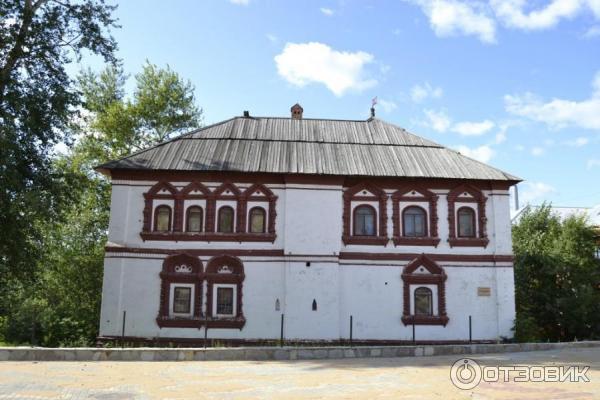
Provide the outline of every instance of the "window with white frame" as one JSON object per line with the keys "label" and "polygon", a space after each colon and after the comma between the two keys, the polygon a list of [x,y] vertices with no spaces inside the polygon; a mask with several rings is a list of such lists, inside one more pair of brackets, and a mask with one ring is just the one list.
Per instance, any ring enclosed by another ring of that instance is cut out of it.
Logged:
{"label": "window with white frame", "polygon": [[236,315],[236,303],[237,293],[236,295],[237,285],[231,284],[215,284],[213,288],[214,291],[213,296],[216,301],[213,302],[213,315],[219,317],[231,317]]}
{"label": "window with white frame", "polygon": [[192,316],[194,293],[194,284],[177,284],[173,283],[175,284],[171,284],[171,288],[170,293],[171,293],[170,306],[170,311],[171,315],[176,316]]}

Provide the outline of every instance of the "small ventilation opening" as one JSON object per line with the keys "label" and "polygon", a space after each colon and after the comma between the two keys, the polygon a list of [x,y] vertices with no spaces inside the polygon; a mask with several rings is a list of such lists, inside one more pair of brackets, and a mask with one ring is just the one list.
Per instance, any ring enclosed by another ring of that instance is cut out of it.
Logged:
{"label": "small ventilation opening", "polygon": [[311,266],[311,262],[306,262],[306,267],[310,267]]}
{"label": "small ventilation opening", "polygon": [[317,304],[316,299],[313,299],[312,305],[312,309],[313,311],[317,311]]}

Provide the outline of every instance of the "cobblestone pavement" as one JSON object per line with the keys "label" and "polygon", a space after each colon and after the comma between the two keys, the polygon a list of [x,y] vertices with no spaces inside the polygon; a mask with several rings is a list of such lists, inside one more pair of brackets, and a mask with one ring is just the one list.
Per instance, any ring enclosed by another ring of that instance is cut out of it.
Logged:
{"label": "cobblestone pavement", "polygon": [[407,358],[386,358],[304,361],[272,361],[264,362],[242,361],[174,362],[0,362],[0,399],[98,399],[102,400],[139,399],[307,399],[323,398],[344,399],[517,399],[600,399],[600,348],[591,348],[518,353],[512,353],[468,356],[482,365],[568,365],[591,366],[588,375],[590,383],[483,382],[473,390],[465,391],[454,388],[449,377],[451,364],[462,356]]}

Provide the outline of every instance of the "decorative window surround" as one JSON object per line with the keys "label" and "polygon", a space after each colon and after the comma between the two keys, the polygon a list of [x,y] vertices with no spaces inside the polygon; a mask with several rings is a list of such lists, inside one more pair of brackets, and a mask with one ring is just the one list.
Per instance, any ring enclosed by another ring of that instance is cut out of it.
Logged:
{"label": "decorative window surround", "polygon": [[[163,268],[160,273],[161,283],[160,306],[158,315],[156,321],[159,327],[194,327],[199,325],[203,316],[201,312],[202,286],[204,275],[201,261],[196,257],[185,254],[179,254],[166,257],[163,263]],[[173,315],[172,310],[172,302],[173,297],[172,288],[179,285],[193,287],[192,292],[192,311],[190,316],[183,316]]]}
{"label": "decorative window surround", "polygon": [[[154,211],[153,202],[154,199],[164,199],[175,200],[177,196],[178,192],[174,186],[167,182],[158,182],[146,193],[144,193],[145,205],[143,213],[143,231],[148,232],[152,232],[153,228],[153,215]],[[171,221],[171,229],[173,226],[173,221]],[[171,219],[173,216],[171,213]],[[177,222],[176,220],[174,226]]]}
{"label": "decorative window surround", "polygon": [[266,230],[266,234],[274,238],[276,233],[275,229],[276,211],[276,204],[277,196],[273,194],[273,192],[262,184],[254,184],[244,191],[239,203],[240,204],[241,218],[239,222],[242,232],[246,232],[246,228],[247,224],[246,220],[247,212],[247,206],[248,202],[268,202],[268,209],[265,223],[267,228]]}
{"label": "decorative window surround", "polygon": [[[268,188],[261,184],[254,184],[242,193],[232,182],[224,182],[212,192],[203,184],[196,182],[191,182],[179,192],[172,184],[165,182],[159,182],[144,194],[145,202],[143,229],[140,235],[143,240],[162,241],[251,242],[274,242],[276,238],[275,227],[276,211],[275,207],[277,198]],[[206,204],[202,232],[186,232],[184,228],[184,202],[188,199],[206,199]],[[267,219],[267,233],[249,233],[246,228],[247,214],[246,206],[249,201],[263,201],[268,204]],[[156,232],[152,230],[153,199],[169,199],[174,200],[174,208],[172,212],[171,230],[167,232]],[[217,200],[232,200],[236,201],[234,233],[222,233],[216,232],[216,211]]]}
{"label": "decorative window surround", "polygon": [[[368,183],[361,183],[345,190],[343,197],[344,204],[343,217],[343,233],[342,240],[345,245],[353,244],[360,245],[379,245],[385,246],[389,240],[387,236],[387,195],[384,190],[378,188]],[[353,218],[352,205],[352,201],[362,201],[366,202],[373,201],[378,201],[378,208],[376,217],[378,216],[377,226],[378,230],[378,234],[374,236],[358,236],[352,235],[351,220]]]}
{"label": "decorative window surround", "polygon": [[[448,204],[449,237],[448,241],[451,247],[487,247],[489,240],[487,236],[486,225],[487,225],[486,208],[487,197],[478,189],[468,184],[462,184],[449,192],[447,196]],[[476,203],[477,207],[476,232],[476,237],[472,238],[462,238],[458,237],[456,220],[457,216],[456,203]]]}
{"label": "decorative window surround", "polygon": [[[213,258],[208,262],[206,272],[206,279],[208,284],[207,291],[207,311],[206,322],[207,326],[215,328],[237,328],[242,329],[246,322],[242,308],[242,296],[243,282],[245,277],[243,265],[240,259],[232,256],[222,255]],[[216,288],[223,284],[228,287],[234,287],[234,316],[228,317],[215,315],[216,305]]]}
{"label": "decorative window surround", "polygon": [[[243,282],[245,277],[243,265],[240,259],[236,257],[224,255],[213,257],[207,264],[206,272],[203,272],[202,263],[197,257],[187,254],[169,255],[163,262],[163,269],[160,274],[161,280],[161,289],[159,313],[156,320],[159,327],[198,328],[205,326],[209,328],[229,328],[242,329],[246,321],[242,311],[242,294]],[[190,316],[180,315],[173,315],[172,310],[173,296],[172,289],[177,286],[183,286],[192,287],[192,312]],[[216,304],[214,304],[217,287],[234,287],[234,315],[230,316],[215,315]],[[203,280],[207,280],[206,315],[202,314],[202,296]]]}
{"label": "decorative window surround", "polygon": [[[438,221],[437,206],[438,196],[434,193],[422,187],[416,186],[410,186],[396,191],[392,196],[393,214],[393,241],[396,246],[401,245],[424,246],[433,246],[437,247],[440,241],[438,234]],[[406,203],[411,205],[420,202],[427,202],[429,205],[427,212],[429,221],[428,222],[429,236],[425,237],[406,237],[401,235],[402,220],[402,216],[400,212],[400,203]],[[407,195],[409,193],[412,195]]]}
{"label": "decorative window surround", "polygon": [[[446,326],[449,320],[446,314],[445,297],[445,282],[447,277],[443,269],[427,256],[422,254],[407,265],[402,273],[403,287],[403,311],[402,322],[406,325],[439,325]],[[415,315],[411,313],[411,301],[413,301],[410,289],[411,285],[437,285],[437,315],[428,316],[422,315]],[[427,271],[424,273],[417,271],[421,266]]]}

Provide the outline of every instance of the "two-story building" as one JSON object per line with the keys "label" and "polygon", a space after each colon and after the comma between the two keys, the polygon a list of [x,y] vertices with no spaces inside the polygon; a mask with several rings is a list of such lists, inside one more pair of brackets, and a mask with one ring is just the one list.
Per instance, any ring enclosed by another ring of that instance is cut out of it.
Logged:
{"label": "two-story building", "polygon": [[294,105],[291,118],[241,116],[211,125],[97,168],[112,179],[111,217],[105,258],[100,337],[117,339],[124,332],[130,339],[157,339],[193,343],[206,337],[240,342],[279,338],[283,313],[285,339],[334,341],[349,338],[351,315],[355,341],[411,341],[414,327],[417,341],[468,341],[470,316],[472,340],[497,340],[510,336],[515,314],[509,188],[520,179],[371,116],[368,120],[303,119],[301,106]]}

